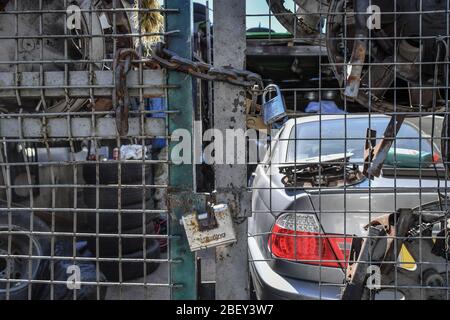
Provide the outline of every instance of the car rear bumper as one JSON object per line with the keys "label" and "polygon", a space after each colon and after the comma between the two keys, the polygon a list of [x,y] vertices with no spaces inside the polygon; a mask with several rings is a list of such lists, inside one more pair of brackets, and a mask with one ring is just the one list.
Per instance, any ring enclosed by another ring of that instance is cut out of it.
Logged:
{"label": "car rear bumper", "polygon": [[254,238],[249,237],[248,241],[250,264],[250,271],[257,297],[261,300],[338,300],[340,296],[341,290],[339,286],[319,284],[318,282],[305,281],[286,277],[275,272],[270,266],[262,254]]}

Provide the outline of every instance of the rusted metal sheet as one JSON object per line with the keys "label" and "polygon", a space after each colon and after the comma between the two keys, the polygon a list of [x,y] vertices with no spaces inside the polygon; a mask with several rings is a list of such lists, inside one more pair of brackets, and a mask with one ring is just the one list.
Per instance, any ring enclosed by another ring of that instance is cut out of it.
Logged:
{"label": "rusted metal sheet", "polygon": [[361,81],[362,73],[366,55],[366,47],[367,45],[365,40],[357,39],[354,45],[353,52],[349,66],[351,68],[350,73],[347,78],[347,82],[345,90],[345,95],[350,98],[356,98],[359,94],[359,90]]}

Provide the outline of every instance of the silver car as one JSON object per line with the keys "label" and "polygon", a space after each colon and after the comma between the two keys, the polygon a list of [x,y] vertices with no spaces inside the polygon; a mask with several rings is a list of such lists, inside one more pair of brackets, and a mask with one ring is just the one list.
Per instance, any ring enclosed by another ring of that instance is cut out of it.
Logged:
{"label": "silver car", "polygon": [[[363,236],[365,226],[375,217],[403,208],[412,208],[438,199],[437,188],[445,185],[444,181],[439,182],[438,173],[442,172],[438,145],[439,139],[429,138],[440,136],[442,117],[427,117],[406,119],[391,150],[395,149],[395,162],[387,158],[381,177],[369,180],[361,173],[363,169],[365,142],[367,128],[375,129],[380,139],[391,118],[381,115],[345,115],[335,116],[323,115],[305,117],[289,120],[274,138],[263,162],[258,165],[252,180],[252,215],[248,225],[250,266],[253,285],[258,299],[340,299],[345,277],[346,263],[353,236]],[[411,268],[416,267],[403,251],[399,258],[404,264],[400,267]],[[417,157],[403,159],[400,155],[405,150]],[[345,166],[345,178],[337,172]],[[419,159],[416,164],[410,159]]]}

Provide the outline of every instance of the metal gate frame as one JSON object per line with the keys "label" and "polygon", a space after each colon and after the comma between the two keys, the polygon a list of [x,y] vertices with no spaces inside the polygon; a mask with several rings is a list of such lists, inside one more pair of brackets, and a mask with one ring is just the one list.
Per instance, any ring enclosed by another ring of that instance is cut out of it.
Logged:
{"label": "metal gate frame", "polygon": [[[139,283],[128,286],[161,286],[170,288],[170,299],[197,299],[197,276],[195,254],[190,251],[183,227],[179,220],[187,210],[205,211],[206,195],[194,193],[194,168],[192,164],[175,165],[168,160],[163,162],[168,164],[169,178],[167,186],[168,235],[159,237],[168,239],[168,259],[158,259],[157,263],[169,263],[168,284]],[[128,137],[136,136],[140,140],[163,137],[168,141],[170,153],[177,141],[170,138],[175,130],[181,128],[193,133],[193,93],[192,77],[174,71],[154,70],[144,70],[140,69],[129,71],[127,85],[130,96],[140,98],[141,103],[144,96],[158,96],[166,93],[167,100],[166,123],[161,119],[148,118],[144,112],[135,118],[130,118]],[[63,115],[59,113],[47,114],[25,114],[17,113],[0,116],[0,137],[5,141],[31,141],[68,140],[72,147],[74,141],[85,139],[101,140],[103,138],[121,140],[116,131],[114,118],[97,118],[89,113],[77,112]],[[116,81],[113,71],[78,71],[44,72],[41,67],[40,72],[22,72],[20,81],[14,73],[0,72],[0,97],[14,99],[19,96],[26,97],[67,97],[72,96],[89,98],[110,97],[114,93]],[[185,58],[192,58],[193,6],[191,1],[179,0],[165,0],[165,9],[161,10],[166,18],[166,37],[169,48]],[[29,212],[69,212],[72,208],[57,208],[54,203],[50,208],[35,208],[31,203]],[[98,263],[109,259],[78,257],[74,254],[73,261],[90,261]],[[16,212],[20,210],[12,206],[10,194],[5,208],[0,208],[0,211]],[[91,208],[85,211],[97,216],[108,210]],[[44,186],[53,190],[61,187],[73,188],[71,184],[54,186],[54,183]],[[2,164],[2,171],[7,171],[18,163]],[[109,284],[97,282],[88,284],[99,288]],[[43,258],[52,263],[58,259],[52,256]],[[144,235],[142,239],[159,238],[155,235]],[[51,279],[42,282],[52,285],[58,281]],[[69,165],[79,165],[85,163],[73,160]],[[65,236],[77,236],[76,228],[73,233],[64,233]],[[83,210],[74,206],[75,215]],[[121,234],[117,234],[119,243],[124,239]],[[99,237],[98,231],[87,236]],[[8,183],[5,188],[11,194],[11,187]],[[78,185],[74,187],[75,192],[84,186]],[[25,164],[27,170],[36,164]],[[149,186],[149,188],[165,188],[166,186]],[[125,284],[121,282],[112,284],[120,287]],[[19,37],[14,35],[10,37],[18,41]],[[43,36],[36,36],[41,42]],[[51,235],[59,235],[52,230]],[[52,179],[55,174],[51,168]],[[46,165],[56,164],[49,161]],[[119,208],[118,215],[123,214]],[[96,200],[98,206],[99,194]],[[4,258],[4,252],[0,256]]]}
{"label": "metal gate frame", "polygon": [[[195,253],[191,252],[181,220],[183,215],[190,211],[204,212],[206,205],[206,197],[195,193],[194,186],[194,179],[195,175],[193,163],[193,158],[189,164],[175,165],[171,163],[169,169],[168,207],[171,221],[169,228],[170,236],[170,254],[169,259],[173,261],[170,272],[171,279],[173,286],[171,292],[171,299],[188,300],[186,299],[196,300],[198,295],[197,288],[197,277]],[[174,71],[168,71],[168,85],[177,87],[168,91],[168,110],[176,112],[169,115],[169,137],[177,129],[182,128],[186,130],[193,136],[193,113],[194,109],[193,98],[193,77]],[[193,11],[192,1],[178,0],[166,0],[167,7],[176,8],[180,11],[176,14],[167,16],[167,30],[178,30],[179,32],[171,36],[168,42],[168,48],[176,52],[183,58],[192,59]],[[178,141],[170,140],[169,156]],[[191,146],[194,143],[191,138]]]}

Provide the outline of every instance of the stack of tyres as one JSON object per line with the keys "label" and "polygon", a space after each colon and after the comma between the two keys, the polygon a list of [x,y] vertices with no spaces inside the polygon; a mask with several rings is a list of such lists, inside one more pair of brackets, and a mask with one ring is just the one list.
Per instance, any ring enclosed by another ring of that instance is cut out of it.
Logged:
{"label": "stack of tyres", "polygon": [[[123,281],[135,279],[151,273],[158,267],[158,263],[143,261],[150,259],[158,259],[160,255],[160,247],[158,239],[146,238],[145,235],[154,234],[154,214],[143,211],[154,209],[153,189],[144,186],[153,185],[153,171],[151,166],[138,163],[120,163],[120,188],[119,184],[119,163],[99,163],[97,172],[97,164],[88,164],[84,166],[83,171],[84,180],[87,185],[98,185],[98,188],[83,188],[84,202],[88,208],[111,209],[110,212],[101,211],[87,214],[86,220],[92,231],[104,235],[97,237],[90,237],[87,242],[90,250],[99,258],[113,258],[113,261],[100,261],[100,269],[110,281]],[[137,261],[128,261],[132,259]]]}

